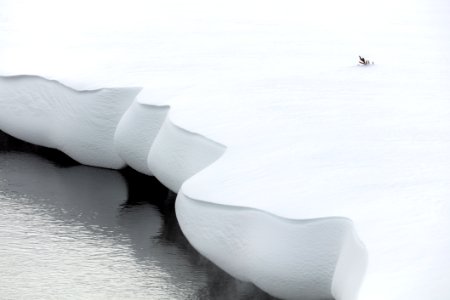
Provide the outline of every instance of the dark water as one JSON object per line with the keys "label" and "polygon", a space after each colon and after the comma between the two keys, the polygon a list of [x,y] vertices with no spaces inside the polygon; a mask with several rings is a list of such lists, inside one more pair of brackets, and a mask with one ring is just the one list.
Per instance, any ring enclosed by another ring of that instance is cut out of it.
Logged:
{"label": "dark water", "polygon": [[129,169],[115,171],[81,166],[59,152],[23,143],[0,132],[0,299],[272,299],[253,285],[235,280],[219,269],[196,252],[185,239],[178,225],[174,211],[175,196],[153,178],[139,174]]}

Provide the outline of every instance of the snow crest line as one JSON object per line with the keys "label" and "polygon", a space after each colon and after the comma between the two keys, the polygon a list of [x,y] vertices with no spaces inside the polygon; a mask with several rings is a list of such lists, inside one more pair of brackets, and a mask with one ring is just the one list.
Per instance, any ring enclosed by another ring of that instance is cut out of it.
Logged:
{"label": "snow crest line", "polygon": [[206,257],[236,278],[252,282],[271,295],[286,299],[294,299],[300,296],[305,299],[356,299],[367,265],[367,250],[357,237],[352,220],[340,217],[328,217],[313,219],[290,219],[256,208],[219,204],[195,197],[195,190],[208,183],[204,179],[192,181],[207,169],[214,168],[215,162],[223,157],[228,147],[176,124],[170,118],[170,105],[143,103],[141,88],[108,88],[85,91],[78,91],[56,81],[37,76],[0,76],[0,129],[15,137],[38,145],[59,149],[82,164],[117,169],[128,165],[140,172],[154,176],[170,189],[178,193],[176,204],[177,217],[184,233],[193,246]]}

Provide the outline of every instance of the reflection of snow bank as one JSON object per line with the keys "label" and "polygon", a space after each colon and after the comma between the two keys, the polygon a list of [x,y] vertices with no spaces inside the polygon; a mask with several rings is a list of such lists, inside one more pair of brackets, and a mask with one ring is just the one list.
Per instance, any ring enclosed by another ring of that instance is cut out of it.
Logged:
{"label": "reflection of snow bank", "polygon": [[81,163],[88,165],[111,168],[119,168],[125,165],[114,148],[113,143],[114,134],[118,122],[139,91],[137,88],[108,88],[90,91],[77,91],[63,85],[56,81],[51,81],[35,76],[15,76],[11,77],[0,77],[0,129],[22,140],[43,146],[59,149]]}

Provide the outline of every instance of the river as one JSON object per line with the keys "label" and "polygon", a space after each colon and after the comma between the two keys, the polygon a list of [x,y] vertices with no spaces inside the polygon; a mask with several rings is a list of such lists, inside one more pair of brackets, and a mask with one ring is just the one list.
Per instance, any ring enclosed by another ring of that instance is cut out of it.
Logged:
{"label": "river", "polygon": [[0,132],[0,299],[269,299],[271,298],[253,285],[235,280],[204,258],[192,248],[184,237],[178,225],[174,210],[175,194],[171,193],[154,178],[139,174],[129,169],[118,171],[82,166],[56,151],[23,143]]}

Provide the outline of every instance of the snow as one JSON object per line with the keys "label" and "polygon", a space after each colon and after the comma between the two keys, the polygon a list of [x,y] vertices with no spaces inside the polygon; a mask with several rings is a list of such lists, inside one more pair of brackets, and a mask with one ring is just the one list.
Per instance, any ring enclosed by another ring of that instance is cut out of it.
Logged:
{"label": "snow", "polygon": [[152,145],[166,117],[168,111],[168,107],[152,106],[143,105],[138,101],[134,101],[133,103],[121,118],[114,135],[114,145],[115,149],[123,160],[130,166],[136,170],[147,175],[153,175],[147,164],[147,158]]}
{"label": "snow", "polygon": [[198,172],[211,164],[221,157],[225,150],[224,146],[208,139],[203,136],[187,131],[173,124],[168,117],[161,128],[151,147],[148,157],[148,166],[158,180],[170,189],[174,191],[179,191],[184,181],[190,178]]}
{"label": "snow", "polygon": [[10,77],[0,77],[0,129],[16,137],[31,143],[61,150],[79,162],[88,165],[111,168],[120,168],[126,165],[117,153],[114,147],[114,135],[117,124],[140,89],[136,88],[110,88],[87,91],[76,91],[57,82],[34,76],[14,76]]}
{"label": "snow", "polygon": [[[216,120],[219,115],[225,118],[223,109],[218,105],[215,115],[210,114],[203,132],[213,131],[218,140],[228,146],[224,155],[216,162],[186,181],[180,191],[187,197],[221,205],[262,210],[287,219],[308,220],[324,217],[340,216],[352,219],[357,235],[367,249],[369,260],[368,270],[361,291],[361,299],[396,299],[400,298],[417,299],[425,297],[432,289],[438,299],[445,299],[449,294],[448,274],[450,246],[447,229],[450,225],[450,212],[448,202],[450,191],[447,186],[450,177],[448,153],[450,149],[450,109],[448,88],[435,82],[394,80],[391,76],[380,76],[384,66],[375,66],[369,69],[355,67],[344,72],[339,78],[346,77],[343,82],[327,82],[326,86],[313,92],[302,86],[314,87],[314,83],[302,79],[283,79],[279,86],[272,87],[266,83],[246,84],[225,91],[226,96],[216,93],[203,97],[211,103],[223,103],[222,99],[232,99],[238,103],[258,97],[258,110],[252,110],[253,123],[248,116],[241,129],[236,128],[232,137],[224,126],[222,133]],[[192,108],[181,109],[181,103],[170,115],[177,124],[185,124],[194,116]],[[205,224],[190,221],[188,228],[197,228],[184,232],[196,246],[197,232]],[[182,220],[187,210],[179,197],[177,204],[178,217]],[[198,243],[200,251],[215,261],[213,252],[206,245]],[[193,92],[193,98],[183,95],[183,105],[201,98]],[[270,99],[282,98],[283,108],[273,107]],[[287,249],[295,248],[293,238],[283,242]],[[199,130],[205,117],[191,122]],[[270,284],[264,284],[264,288],[276,295],[284,295],[269,289]],[[364,249],[352,249],[359,256],[364,256]],[[345,276],[352,277],[352,272],[345,268]],[[282,255],[276,255],[278,263],[283,263]],[[199,218],[189,214],[190,218],[199,222]],[[203,107],[200,112],[204,109],[211,112],[215,109]],[[335,274],[337,283],[343,278]],[[287,256],[289,263],[293,263],[292,256]],[[303,235],[299,232],[295,235],[300,239]],[[365,74],[369,79],[360,80]],[[323,77],[316,84],[323,84]],[[379,81],[371,80],[375,76]]]}
{"label": "snow", "polygon": [[184,233],[191,243],[220,267],[235,277],[245,281],[251,281],[271,294],[284,299],[350,299],[355,299],[367,264],[367,255],[364,248],[354,234],[352,222],[344,218],[324,218],[313,220],[287,220],[256,209],[252,209],[218,205],[189,198],[182,192],[177,198],[176,206],[178,219]]}
{"label": "snow", "polygon": [[[64,3],[48,0],[38,1],[2,1],[0,13],[0,75],[37,74],[59,82],[28,76],[0,78],[0,129],[29,142],[60,149],[84,164],[115,168],[128,164],[142,173],[155,175],[162,183],[178,193],[176,206],[178,219],[186,236],[197,250],[235,277],[252,282],[271,294],[283,298],[319,299],[333,297],[337,299],[448,299],[450,295],[450,237],[449,183],[450,179],[450,91],[447,53],[450,47],[447,1],[319,1],[306,3],[295,1],[231,1],[221,4],[198,0],[188,1],[81,1]],[[358,54],[376,63],[369,66],[357,66]]]}

